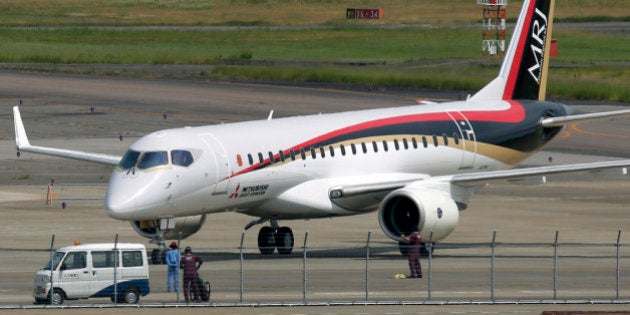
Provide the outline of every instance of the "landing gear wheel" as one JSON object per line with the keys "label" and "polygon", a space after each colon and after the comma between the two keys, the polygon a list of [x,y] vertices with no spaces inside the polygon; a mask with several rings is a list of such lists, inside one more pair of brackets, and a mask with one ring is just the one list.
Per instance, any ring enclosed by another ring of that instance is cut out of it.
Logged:
{"label": "landing gear wheel", "polygon": [[276,242],[274,230],[272,227],[265,226],[260,229],[258,236],[258,245],[260,253],[264,255],[268,255],[272,254],[275,250],[275,244]]}
{"label": "landing gear wheel", "polygon": [[52,305],[59,305],[63,304],[65,296],[64,292],[60,289],[53,289],[52,294],[52,296],[49,296],[48,303],[50,303]]}
{"label": "landing gear wheel", "polygon": [[275,237],[275,241],[279,254],[284,255],[290,255],[292,252],[294,244],[294,237],[292,231],[289,227],[282,227],[277,230]]}
{"label": "landing gear wheel", "polygon": [[166,250],[166,249],[157,248],[152,250],[151,255],[151,263],[155,265],[165,264]]}
{"label": "landing gear wheel", "polygon": [[399,241],[398,246],[399,244],[399,249],[400,253],[404,256],[408,256],[411,246],[409,243],[401,241]]}

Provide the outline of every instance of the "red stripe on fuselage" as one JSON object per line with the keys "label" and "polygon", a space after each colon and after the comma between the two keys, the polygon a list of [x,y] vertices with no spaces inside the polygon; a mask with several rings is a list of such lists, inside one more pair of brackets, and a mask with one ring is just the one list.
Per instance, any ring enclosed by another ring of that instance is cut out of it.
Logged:
{"label": "red stripe on fuselage", "polygon": [[[452,118],[445,112],[440,112],[436,113],[432,113],[409,115],[379,119],[358,124],[333,131],[322,135],[302,143],[283,151],[284,155],[288,157],[292,149],[297,155],[300,150],[308,148],[333,138],[342,136],[346,134],[387,126],[419,122],[446,121],[452,121]],[[473,122],[517,123],[523,121],[525,117],[525,109],[519,102],[512,100],[506,100],[511,105],[508,109],[500,111],[463,111],[462,113],[468,121]],[[235,177],[255,170],[265,165],[270,164],[271,160],[267,158],[262,163],[258,163],[231,175],[229,178]],[[279,154],[274,154],[274,161],[280,160]]]}
{"label": "red stripe on fuselage", "polygon": [[519,74],[524,51],[526,42],[529,35],[530,28],[530,24],[534,14],[534,9],[536,5],[537,0],[531,0],[528,8],[526,14],[526,18],[523,24],[523,27],[520,34],[513,34],[513,36],[517,35],[520,36],[518,44],[512,62],[510,71],[508,75],[507,81],[504,92],[503,99],[508,100],[512,99],[514,92],[517,79]]}

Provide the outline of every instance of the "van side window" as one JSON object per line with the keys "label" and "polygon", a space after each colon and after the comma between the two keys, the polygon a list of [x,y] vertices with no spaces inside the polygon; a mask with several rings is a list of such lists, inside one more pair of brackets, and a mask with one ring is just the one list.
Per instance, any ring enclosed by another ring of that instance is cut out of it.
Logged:
{"label": "van side window", "polygon": [[87,252],[71,252],[66,255],[66,257],[63,262],[61,267],[67,270],[77,269],[81,269],[86,268],[87,264]]}
{"label": "van side window", "polygon": [[92,264],[94,268],[113,268],[115,265],[115,258],[114,251],[94,251],[91,253],[92,257]]}
{"label": "van side window", "polygon": [[143,262],[142,255],[141,251],[123,251],[122,254],[122,259],[123,267],[138,267],[143,266]]}

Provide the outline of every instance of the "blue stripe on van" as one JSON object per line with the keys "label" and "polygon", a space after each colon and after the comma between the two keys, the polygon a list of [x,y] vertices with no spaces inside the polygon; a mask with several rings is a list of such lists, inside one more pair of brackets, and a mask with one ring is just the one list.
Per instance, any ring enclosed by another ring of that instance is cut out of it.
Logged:
{"label": "blue stripe on van", "polygon": [[[128,288],[134,288],[134,287],[138,289],[141,296],[145,296],[150,293],[149,280],[147,279],[139,279],[133,280],[121,281],[117,283],[117,292],[120,297]],[[90,297],[114,297],[114,284],[105,288]]]}

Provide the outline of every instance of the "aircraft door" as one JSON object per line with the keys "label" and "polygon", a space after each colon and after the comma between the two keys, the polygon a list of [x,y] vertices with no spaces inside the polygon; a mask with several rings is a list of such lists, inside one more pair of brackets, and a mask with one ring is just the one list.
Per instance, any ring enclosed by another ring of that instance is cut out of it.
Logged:
{"label": "aircraft door", "polygon": [[222,143],[212,134],[205,134],[201,136],[212,152],[215,162],[213,168],[209,170],[217,175],[211,178],[212,184],[216,184],[213,194],[214,195],[226,194],[230,179],[231,171],[231,167],[226,150]]}
{"label": "aircraft door", "polygon": [[460,136],[461,145],[462,151],[462,161],[459,169],[472,169],[474,166],[477,150],[477,143],[475,133],[473,128],[468,119],[459,111],[446,112],[453,120],[459,132]]}

